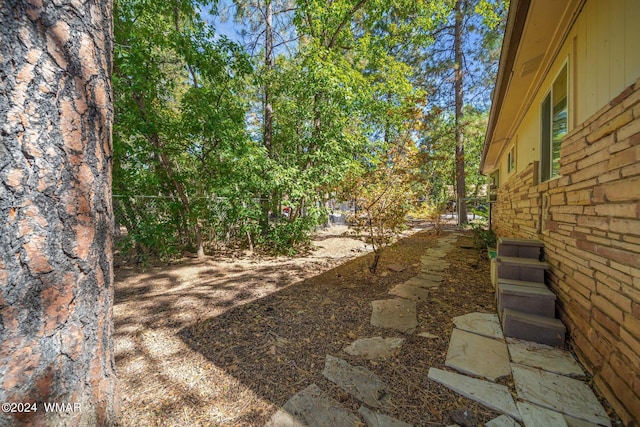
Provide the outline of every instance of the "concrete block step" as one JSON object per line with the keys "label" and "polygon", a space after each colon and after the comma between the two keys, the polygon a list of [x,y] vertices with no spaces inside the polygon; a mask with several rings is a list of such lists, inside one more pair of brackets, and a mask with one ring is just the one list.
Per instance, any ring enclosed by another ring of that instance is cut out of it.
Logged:
{"label": "concrete block step", "polygon": [[501,283],[506,284],[520,286],[535,287],[548,289],[545,283],[537,282],[526,281],[510,279],[503,279],[505,278],[497,280],[497,283]]}
{"label": "concrete block step", "polygon": [[505,337],[511,337],[553,346],[563,346],[565,340],[566,328],[562,322],[558,319],[526,313],[511,309],[504,309],[502,316],[502,326]]}
{"label": "concrete block step", "polygon": [[[496,306],[498,303],[498,286],[502,283],[512,285],[520,286],[537,287],[547,289],[547,287],[544,282],[534,282],[509,279],[502,278],[500,279],[497,278],[497,266],[496,269],[496,277],[494,286],[495,290],[495,298]],[[499,316],[503,315],[500,309],[498,312]]]}
{"label": "concrete block step", "polygon": [[514,257],[497,256],[497,271],[498,283],[503,279],[508,279],[524,281],[544,283],[544,271],[550,267],[549,263],[533,259]]}
{"label": "concrete block step", "polygon": [[554,318],[555,316],[555,307],[556,295],[542,284],[534,283],[534,286],[521,285],[504,283],[498,283],[497,300],[498,312],[502,313],[504,309],[513,309],[521,312]]}
{"label": "concrete block step", "polygon": [[536,240],[506,238],[500,238],[498,241],[497,252],[498,256],[517,257],[533,259],[539,260],[542,254],[542,250],[544,246],[543,242]]}

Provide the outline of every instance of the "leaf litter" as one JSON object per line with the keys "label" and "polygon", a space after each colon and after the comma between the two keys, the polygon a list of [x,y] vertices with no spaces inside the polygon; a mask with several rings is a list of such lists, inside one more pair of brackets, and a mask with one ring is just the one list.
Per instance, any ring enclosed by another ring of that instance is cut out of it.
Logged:
{"label": "leaf litter", "polygon": [[301,258],[241,258],[220,257],[199,263],[193,260],[170,266],[121,267],[116,271],[115,338],[115,360],[123,397],[122,426],[184,425],[261,426],[292,396],[314,383],[345,408],[357,414],[361,403],[321,375],[326,356],[330,355],[370,370],[386,383],[391,404],[385,411],[389,415],[416,426],[437,426],[451,424],[450,412],[468,407],[483,423],[498,415],[430,380],[426,376],[430,367],[443,368],[454,317],[471,312],[495,312],[488,261],[479,250],[469,250],[474,237],[468,232],[460,232],[454,248],[446,257],[451,266],[442,272],[444,281],[440,287],[429,289],[430,298],[417,304],[418,326],[413,335],[400,334],[405,340],[401,348],[388,358],[373,360],[347,354],[342,350],[358,338],[396,335],[370,324],[371,301],[388,298],[388,290],[420,273],[420,258],[428,248],[437,246],[439,237],[427,230],[408,235],[383,252],[377,276],[372,275],[367,267],[371,254],[362,255],[363,243],[344,233],[336,234],[320,235],[321,249]]}

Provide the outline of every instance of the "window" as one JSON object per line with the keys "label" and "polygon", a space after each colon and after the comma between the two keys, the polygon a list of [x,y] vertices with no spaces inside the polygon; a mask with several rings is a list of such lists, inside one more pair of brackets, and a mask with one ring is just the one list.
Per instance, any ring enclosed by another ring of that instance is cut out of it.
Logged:
{"label": "window", "polygon": [[500,177],[499,170],[494,171],[489,177],[489,185],[495,188],[499,188],[500,185],[499,178]]}
{"label": "window", "polygon": [[488,181],[489,189],[488,193],[489,197],[489,202],[493,202],[497,201],[497,192],[500,184],[499,181],[499,177],[500,175],[499,170],[494,171],[489,177]]}
{"label": "window", "polygon": [[568,94],[567,65],[565,64],[553,83],[550,91],[543,101],[541,107],[541,153],[540,170],[542,182],[551,179],[559,175],[560,157],[560,148],[562,140],[567,133],[568,129]]}
{"label": "window", "polygon": [[508,153],[507,158],[507,172],[510,173],[515,170],[516,166],[515,155],[515,146],[516,145],[512,146]]}

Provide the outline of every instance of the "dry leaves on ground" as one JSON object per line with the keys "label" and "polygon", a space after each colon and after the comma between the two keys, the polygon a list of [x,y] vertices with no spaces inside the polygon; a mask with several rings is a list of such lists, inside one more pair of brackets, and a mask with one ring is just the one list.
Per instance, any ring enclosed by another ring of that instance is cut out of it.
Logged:
{"label": "dry leaves on ground", "polygon": [[[116,366],[125,398],[122,423],[126,425],[205,425],[260,426],[294,394],[314,382],[345,406],[356,411],[360,404],[321,375],[326,355],[334,355],[373,371],[389,385],[393,406],[387,413],[417,426],[448,425],[452,410],[468,407],[485,423],[495,414],[427,379],[429,367],[443,367],[454,316],[476,311],[495,312],[488,262],[480,251],[473,248],[471,233],[462,233],[453,251],[446,257],[451,264],[439,289],[431,290],[428,302],[418,304],[418,330],[410,335],[395,356],[384,360],[369,361],[345,354],[342,350],[356,338],[396,335],[370,325],[371,301],[387,298],[388,289],[418,273],[420,257],[428,247],[436,246],[438,237],[423,231],[400,240],[383,254],[377,276],[370,274],[367,265],[369,255],[361,256],[362,242],[342,235],[325,234],[317,243],[323,247],[306,258],[290,259],[210,259],[203,263],[190,261],[180,265],[122,269],[117,272],[115,315]],[[436,338],[423,337],[420,333],[433,334]]]}

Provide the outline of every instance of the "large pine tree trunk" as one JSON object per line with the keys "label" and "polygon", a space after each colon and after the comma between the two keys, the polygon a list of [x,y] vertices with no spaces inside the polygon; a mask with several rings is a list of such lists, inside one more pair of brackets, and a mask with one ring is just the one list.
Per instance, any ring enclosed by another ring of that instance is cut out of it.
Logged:
{"label": "large pine tree trunk", "polygon": [[[113,425],[118,411],[117,384],[114,368],[112,339],[113,271],[112,265],[111,132],[113,118],[111,84],[112,48],[112,2],[101,0],[78,1],[4,0],[0,2],[0,396],[0,402],[36,403],[38,412],[0,412],[0,425],[66,425],[70,426]],[[73,403],[68,412],[45,412],[44,403]]]}
{"label": "large pine tree trunk", "polygon": [[465,173],[464,134],[462,124],[463,107],[464,103],[463,92],[463,66],[462,43],[463,0],[456,0],[455,7],[455,32],[454,39],[455,61],[455,128],[456,150],[456,183],[458,224],[467,224],[467,211],[465,198],[466,196]]}

